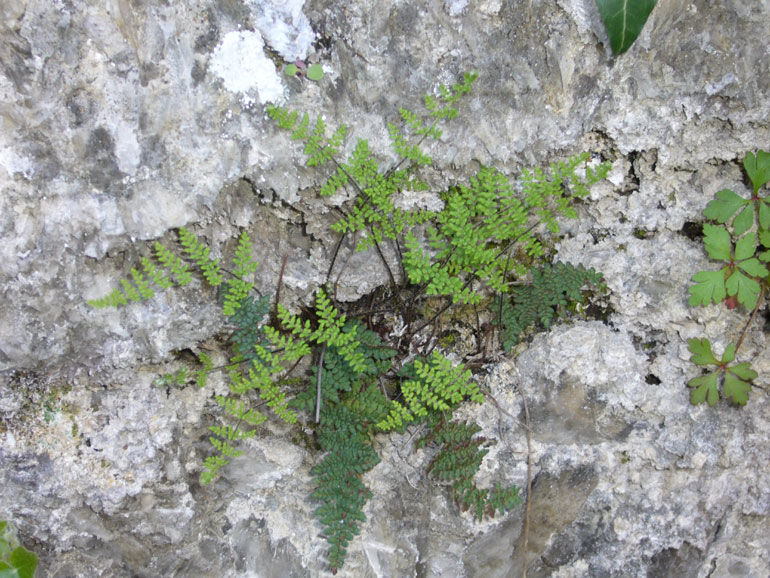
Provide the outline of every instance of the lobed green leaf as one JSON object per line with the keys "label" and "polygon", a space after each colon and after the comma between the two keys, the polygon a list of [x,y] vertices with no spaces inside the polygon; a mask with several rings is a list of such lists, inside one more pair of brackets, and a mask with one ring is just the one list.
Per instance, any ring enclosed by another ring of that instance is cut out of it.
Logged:
{"label": "lobed green leaf", "polygon": [[718,192],[715,199],[709,202],[703,214],[708,218],[715,220],[721,223],[726,223],[742,207],[750,203],[750,200],[745,199],[728,189],[723,189]]}
{"label": "lobed green leaf", "polygon": [[715,406],[718,402],[719,398],[718,383],[718,374],[716,372],[691,379],[688,383],[688,387],[695,388],[691,391],[690,400],[693,406],[707,401],[710,406]]}
{"label": "lobed green leaf", "polygon": [[731,258],[731,244],[730,235],[725,227],[711,225],[707,223],[703,226],[705,248],[707,252],[712,259],[729,261]]}
{"label": "lobed green leaf", "polygon": [[744,159],[744,167],[752,182],[754,189],[754,195],[756,195],[760,188],[770,181],[770,153],[763,150],[758,150],[756,154],[749,152]]}
{"label": "lobed green leaf", "polygon": [[717,271],[700,271],[693,276],[693,281],[697,282],[687,290],[690,292],[689,305],[692,306],[707,305],[711,303],[719,303],[725,299],[727,292],[725,286],[725,275],[727,268]]}
{"label": "lobed green leaf", "polygon": [[688,349],[693,354],[690,359],[694,363],[697,365],[719,365],[719,361],[714,357],[711,347],[710,341],[706,338],[700,339],[696,338],[688,339]]}

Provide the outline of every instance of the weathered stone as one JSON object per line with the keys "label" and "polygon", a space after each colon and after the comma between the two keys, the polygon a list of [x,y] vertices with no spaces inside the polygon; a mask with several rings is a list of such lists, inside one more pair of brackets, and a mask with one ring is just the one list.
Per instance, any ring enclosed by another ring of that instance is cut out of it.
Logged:
{"label": "weathered stone", "polygon": [[[436,162],[427,179],[437,191],[488,163],[516,176],[524,165],[542,165],[582,149],[614,163],[609,181],[597,186],[557,244],[558,258],[595,267],[607,280],[606,319],[559,326],[519,347],[508,362],[492,367],[486,383],[499,405],[462,408],[496,441],[482,467],[481,482],[527,483],[523,395],[531,413],[533,483],[528,545],[524,552],[524,509],[478,524],[456,510],[449,492],[423,477],[431,452],[413,452],[409,435],[378,439],[382,462],[365,477],[375,496],[366,507],[367,518],[339,576],[520,576],[525,556],[532,576],[765,576],[770,563],[769,405],[766,393],[756,390],[744,409],[691,407],[684,383],[694,375],[685,339],[706,335],[720,348],[742,329],[745,315],[719,307],[692,309],[685,305],[690,276],[707,261],[700,243],[688,236],[714,192],[727,187],[746,194],[740,162],[746,151],[770,146],[770,60],[767,53],[768,3],[732,0],[660,1],[631,51],[613,59],[594,0],[427,0],[416,2],[229,0],[179,3],[4,0],[0,8],[0,419],[0,518],[14,521],[25,544],[41,556],[41,574],[49,576],[323,576],[325,545],[313,515],[311,467],[319,458],[288,429],[271,422],[214,484],[201,488],[197,481],[223,380],[214,377],[205,389],[161,389],[151,384],[160,372],[176,369],[205,342],[222,336],[214,295],[196,284],[114,312],[93,311],[83,301],[106,294],[158,240],[168,243],[183,224],[211,243],[217,256],[230,254],[239,230],[247,229],[255,241],[260,291],[274,295],[282,269],[282,302],[307,304],[328,270],[337,237],[329,231],[338,199],[320,200],[315,193],[324,173],[301,168],[303,152],[265,118],[268,99],[325,117],[330,127],[345,122],[383,156],[383,167],[392,162],[386,124],[402,105],[418,110],[422,95],[474,68],[481,74],[470,101],[430,150]],[[387,272],[371,254],[353,254],[343,245],[339,298],[354,301],[388,280]],[[743,347],[762,376],[770,375],[766,327],[756,322]],[[326,75],[317,83],[282,75],[275,61],[321,62]]]}

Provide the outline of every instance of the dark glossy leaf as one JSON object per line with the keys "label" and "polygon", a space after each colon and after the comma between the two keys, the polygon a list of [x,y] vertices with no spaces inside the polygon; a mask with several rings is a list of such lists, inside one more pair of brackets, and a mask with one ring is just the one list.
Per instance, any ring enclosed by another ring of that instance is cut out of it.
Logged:
{"label": "dark glossy leaf", "polygon": [[629,48],[637,38],[655,5],[658,0],[597,0],[597,5],[601,16],[610,39],[610,44],[615,55],[621,54]]}

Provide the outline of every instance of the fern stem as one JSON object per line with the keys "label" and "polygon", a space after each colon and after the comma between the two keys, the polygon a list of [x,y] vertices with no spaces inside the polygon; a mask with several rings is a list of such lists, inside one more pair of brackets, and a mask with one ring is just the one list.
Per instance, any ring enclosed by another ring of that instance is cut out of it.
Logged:
{"label": "fern stem", "polygon": [[283,278],[288,256],[286,253],[283,258],[280,272],[276,289],[276,295],[274,309],[274,318],[278,319],[278,308],[280,301],[280,295]]}
{"label": "fern stem", "polygon": [[315,413],[315,422],[320,423],[320,416],[322,399],[322,385],[323,363],[326,350],[326,342],[322,346],[319,357],[317,376],[317,393]]}
{"label": "fern stem", "polygon": [[332,295],[335,305],[338,306],[337,301],[337,289],[342,276],[349,264],[355,251],[355,247],[357,239],[357,231],[353,237],[352,244],[352,248],[350,253],[340,269],[339,273],[337,275],[333,285],[333,290]]}
{"label": "fern stem", "polygon": [[[330,263],[326,276],[326,280],[325,284],[328,285],[331,279],[332,272],[342,244],[347,235],[346,233],[342,233],[335,246]],[[336,301],[336,291],[337,281],[334,285],[335,289],[334,294]]]}

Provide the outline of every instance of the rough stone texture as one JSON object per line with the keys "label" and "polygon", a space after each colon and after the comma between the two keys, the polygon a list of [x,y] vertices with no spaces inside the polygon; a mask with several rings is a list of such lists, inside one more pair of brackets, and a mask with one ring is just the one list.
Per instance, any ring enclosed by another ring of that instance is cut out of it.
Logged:
{"label": "rough stone texture", "polygon": [[[719,188],[746,191],[739,162],[747,150],[770,147],[770,47],[767,42],[768,1],[662,0],[632,50],[612,59],[593,0],[436,0],[385,2],[219,0],[160,3],[141,0],[3,0],[0,11],[0,356],[0,519],[13,519],[26,545],[41,554],[41,575],[58,577],[137,576],[321,576],[325,549],[309,500],[310,468],[318,458],[294,443],[296,432],[272,423],[215,484],[201,489],[197,481],[208,426],[216,413],[212,395],[226,386],[216,379],[204,390],[159,390],[152,380],[220,330],[215,306],[192,287],[114,312],[94,312],[82,301],[106,293],[157,240],[171,239],[173,228],[189,224],[225,253],[242,226],[258,239],[259,283],[264,292],[274,291],[284,255],[285,301],[306,300],[324,275],[333,249],[330,207],[314,195],[320,175],[297,167],[302,152],[267,122],[262,107],[270,99],[324,115],[332,126],[346,121],[388,159],[386,121],[400,105],[418,108],[422,94],[472,68],[481,73],[471,101],[432,152],[437,166],[430,178],[438,188],[486,163],[516,175],[523,165],[543,164],[585,148],[614,162],[610,181],[597,187],[558,245],[559,257],[603,270],[610,290],[608,319],[560,327],[535,339],[489,373],[487,384],[512,419],[500,416],[492,404],[467,409],[498,442],[483,464],[482,479],[527,485],[526,442],[521,399],[526,395],[532,417],[532,520],[525,554],[522,509],[481,525],[456,512],[446,492],[423,479],[429,456],[412,452],[408,436],[382,440],[382,462],[366,477],[375,495],[341,576],[519,576],[525,555],[533,576],[768,576],[770,553],[770,402],[756,389],[747,408],[692,408],[683,384],[696,373],[687,360],[686,338],[706,335],[721,346],[740,332],[744,316],[718,307],[691,309],[685,305],[689,277],[706,262],[703,250],[684,233]],[[387,280],[375,260],[360,254],[351,259],[341,293],[352,300]],[[272,68],[273,59],[317,59],[327,71],[320,84],[285,77]],[[766,385],[770,369],[766,326],[756,322],[744,348]]]}

